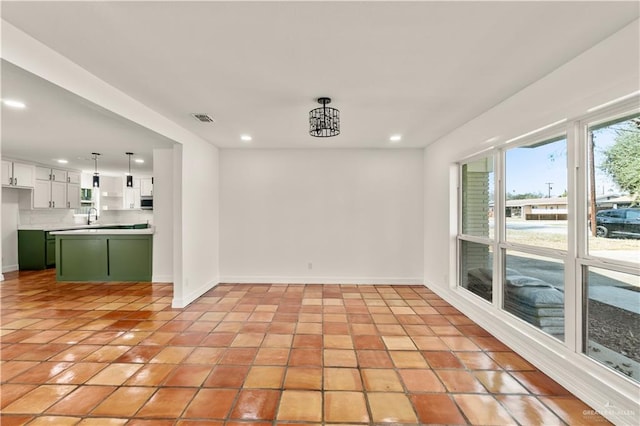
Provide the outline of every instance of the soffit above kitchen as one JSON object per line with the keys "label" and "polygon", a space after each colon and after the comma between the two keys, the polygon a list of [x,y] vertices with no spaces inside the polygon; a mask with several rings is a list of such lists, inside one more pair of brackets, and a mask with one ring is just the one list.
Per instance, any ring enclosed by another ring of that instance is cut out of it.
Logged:
{"label": "soffit above kitchen", "polygon": [[[120,175],[128,170],[128,158],[125,152],[134,152],[132,159],[132,173],[139,175],[153,175],[153,150],[157,148],[173,148],[173,141],[119,116],[76,95],[5,61],[1,61],[1,83],[3,99],[15,99],[25,103],[25,108],[18,109],[2,106],[2,156],[60,168],[93,171],[94,167],[91,152],[101,152],[98,162],[100,174]],[[63,164],[57,163],[59,159],[68,160]],[[142,159],[145,163],[137,163],[134,159]]]}
{"label": "soffit above kitchen", "polygon": [[[521,90],[638,18],[639,6],[634,2],[6,2],[2,2],[2,18],[92,73],[190,131],[219,147],[294,148],[388,148],[390,135],[402,134],[401,147],[424,147]],[[318,139],[308,135],[308,113],[322,96],[332,97],[332,106],[341,111],[341,133],[338,137]],[[208,113],[215,122],[202,124],[189,114]],[[240,141],[241,135],[252,135],[251,143]]]}

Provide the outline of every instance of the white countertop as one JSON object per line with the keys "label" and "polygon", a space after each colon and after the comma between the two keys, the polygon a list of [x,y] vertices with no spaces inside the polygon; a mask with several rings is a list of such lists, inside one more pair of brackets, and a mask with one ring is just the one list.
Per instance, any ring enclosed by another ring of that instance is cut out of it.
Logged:
{"label": "white countertop", "polygon": [[104,227],[115,226],[132,226],[141,223],[139,222],[134,222],[130,223],[92,223],[91,225],[83,224],[51,224],[29,225],[19,225],[17,230],[31,230],[54,231],[72,230],[85,229],[92,229]]}
{"label": "white countertop", "polygon": [[154,233],[154,227],[150,227],[145,229],[80,229],[50,232],[51,235],[146,235]]}

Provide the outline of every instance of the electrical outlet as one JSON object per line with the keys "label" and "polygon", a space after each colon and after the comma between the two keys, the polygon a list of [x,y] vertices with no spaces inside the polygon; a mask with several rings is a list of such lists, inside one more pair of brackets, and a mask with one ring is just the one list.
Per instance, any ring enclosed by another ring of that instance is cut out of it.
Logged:
{"label": "electrical outlet", "polygon": [[308,264],[308,268],[310,271],[313,267],[313,266],[312,262],[309,262]]}

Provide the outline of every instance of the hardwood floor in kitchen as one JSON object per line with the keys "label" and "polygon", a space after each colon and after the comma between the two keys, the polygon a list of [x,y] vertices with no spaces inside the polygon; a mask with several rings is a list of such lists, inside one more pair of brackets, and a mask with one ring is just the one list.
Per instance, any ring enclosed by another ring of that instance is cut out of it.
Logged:
{"label": "hardwood floor in kitchen", "polygon": [[607,424],[606,420],[424,286],[220,284],[184,309],[171,309],[172,285],[147,283],[55,283],[55,270],[7,274],[1,285],[1,425],[183,425],[364,424],[459,424],[498,425]]}

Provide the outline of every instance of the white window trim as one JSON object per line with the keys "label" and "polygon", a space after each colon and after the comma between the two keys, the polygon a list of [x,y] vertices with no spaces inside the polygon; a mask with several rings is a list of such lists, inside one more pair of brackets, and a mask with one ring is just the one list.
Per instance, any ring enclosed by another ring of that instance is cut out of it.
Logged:
{"label": "white window trim", "polygon": [[[458,275],[450,290],[456,295],[449,301],[479,324],[570,390],[616,423],[624,424],[635,421],[640,414],[637,399],[640,384],[583,353],[583,266],[590,266],[634,274],[638,274],[638,264],[587,255],[587,211],[586,146],[587,126],[640,111],[640,95],[636,96],[587,114],[581,115],[508,144],[486,148],[474,155],[468,155],[459,161],[457,218],[458,222],[454,266],[459,276],[459,248],[461,240],[494,245],[493,304],[458,285],[461,279]],[[505,150],[549,139],[564,132],[567,138],[568,242],[567,251],[533,247],[525,248],[518,244],[506,242],[502,215],[494,214],[494,239],[460,234],[462,197],[461,178],[462,164],[484,157],[494,156],[494,212],[501,212],[505,197],[502,179]],[[501,253],[502,248],[524,251],[564,260],[565,266],[565,342],[560,341],[501,309],[501,300],[497,300],[496,295],[501,295],[501,288],[495,289],[496,282],[502,282]],[[618,411],[607,410],[607,406],[616,406]],[[634,416],[629,418],[628,410],[633,410]]]}

